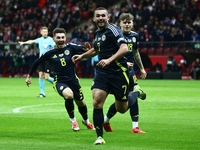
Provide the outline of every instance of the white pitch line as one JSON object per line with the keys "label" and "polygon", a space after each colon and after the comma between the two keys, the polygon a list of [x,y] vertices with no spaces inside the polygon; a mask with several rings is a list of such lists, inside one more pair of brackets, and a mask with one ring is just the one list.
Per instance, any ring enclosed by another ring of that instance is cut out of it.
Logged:
{"label": "white pitch line", "polygon": [[64,103],[53,103],[49,104],[41,104],[37,105],[27,106],[20,107],[13,109],[13,113],[20,113],[20,110],[23,109],[27,108],[38,107],[46,105],[51,105],[62,104]]}
{"label": "white pitch line", "polygon": [[[21,113],[19,112],[23,109],[29,108],[38,107],[46,105],[53,105],[64,104],[62,103],[51,103],[49,104],[41,104],[37,105],[27,106],[20,107],[13,109],[13,112],[0,112],[0,114],[13,113]],[[158,107],[160,108],[155,107],[143,108],[139,108],[142,110],[149,109],[147,110],[151,109],[155,109],[153,110],[160,109],[172,109],[176,108],[177,109],[192,108],[200,108],[200,106],[193,106],[191,107],[185,106],[181,107]],[[48,112],[56,112],[67,111],[64,109],[62,110],[49,111],[45,111],[29,112],[22,112],[25,113],[41,113],[45,112],[43,113]],[[93,109],[88,109],[88,111],[93,111]],[[105,109],[103,110],[107,110],[109,109]],[[79,111],[77,110],[76,110],[74,111]]]}

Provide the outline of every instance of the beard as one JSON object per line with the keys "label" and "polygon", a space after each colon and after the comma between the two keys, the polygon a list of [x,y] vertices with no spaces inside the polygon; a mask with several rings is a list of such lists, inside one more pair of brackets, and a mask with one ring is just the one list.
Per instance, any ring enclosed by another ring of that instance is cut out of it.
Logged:
{"label": "beard", "polygon": [[100,22],[96,22],[97,27],[101,29],[106,27],[107,23],[106,21],[102,21]]}
{"label": "beard", "polygon": [[57,47],[59,48],[63,48],[64,47],[64,43],[66,42],[62,41],[59,41],[61,42],[56,42]]}

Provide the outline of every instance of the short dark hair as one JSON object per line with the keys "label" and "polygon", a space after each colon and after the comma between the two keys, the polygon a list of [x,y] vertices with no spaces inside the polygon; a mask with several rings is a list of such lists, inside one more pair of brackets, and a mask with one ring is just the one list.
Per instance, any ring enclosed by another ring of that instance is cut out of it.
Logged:
{"label": "short dark hair", "polygon": [[95,16],[95,12],[98,10],[105,10],[107,13],[108,16],[108,12],[106,8],[102,7],[97,7],[99,8],[96,8],[94,12],[94,16]]}
{"label": "short dark hair", "polygon": [[120,18],[120,21],[128,20],[132,20],[132,22],[134,18],[132,14],[128,13],[122,13],[119,18]]}
{"label": "short dark hair", "polygon": [[53,36],[54,36],[58,33],[64,33],[66,36],[66,32],[64,28],[55,28],[53,31]]}

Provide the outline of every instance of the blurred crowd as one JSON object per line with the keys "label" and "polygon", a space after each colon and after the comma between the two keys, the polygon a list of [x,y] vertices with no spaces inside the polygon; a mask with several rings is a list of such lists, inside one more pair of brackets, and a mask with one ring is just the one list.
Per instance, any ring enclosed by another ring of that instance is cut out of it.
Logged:
{"label": "blurred crowd", "polygon": [[39,31],[42,26],[48,27],[49,31],[49,35],[53,35],[52,34],[53,29],[57,27],[61,27],[68,31],[73,27],[77,26],[87,18],[92,18],[93,12],[97,7],[102,6],[106,7],[115,2],[116,1],[94,0],[87,0],[83,1],[75,0],[29,0],[25,1],[17,0],[0,0],[0,42],[10,42],[25,41],[30,39],[34,39],[40,36]]}
{"label": "blurred crowd", "polygon": [[[2,52],[0,52],[0,77],[4,76],[3,75],[3,73],[6,73],[10,76],[8,77],[12,77],[12,75],[16,77],[23,77],[23,75],[27,74],[30,68],[34,62],[38,57],[38,53],[37,55],[34,51],[34,49],[30,49],[30,51],[28,51],[24,48],[23,47],[22,52],[18,52],[14,51],[12,52],[9,48],[5,53],[5,54]],[[37,74],[35,71],[34,75],[37,76]],[[3,61],[4,60],[6,61]],[[6,64],[3,64],[4,63]]]}
{"label": "blurred crowd", "polygon": [[[6,42],[10,43],[35,39],[40,36],[39,31],[42,26],[47,26],[51,37],[53,29],[57,27],[61,27],[72,34],[66,42],[85,42],[87,41],[92,42],[94,37],[94,33],[97,28],[92,19],[94,10],[98,7],[101,6],[108,8],[109,12],[110,22],[119,25],[119,17],[122,12],[131,13],[134,17],[134,25],[132,30],[138,32],[140,42],[146,42],[150,43],[148,47],[156,47],[159,45],[151,44],[151,42],[160,42],[164,41],[169,42],[171,41],[179,43],[183,41],[198,42],[200,41],[199,32],[200,34],[200,0],[119,0],[87,0],[83,1],[79,0],[29,0],[25,1],[17,0],[0,0],[0,43]],[[163,46],[169,47],[178,46],[175,44],[167,44]],[[187,48],[191,47],[191,44],[184,44]],[[2,54],[5,58],[7,52]],[[20,57],[20,52],[15,53]],[[140,44],[140,48],[145,45]],[[196,47],[200,48],[197,43]],[[11,54],[14,55],[15,51]],[[21,68],[18,72],[22,71]]]}
{"label": "blurred crowd", "polygon": [[85,24],[81,24],[86,19],[93,18],[93,13],[96,7],[102,6],[107,8],[108,6],[112,8],[109,10],[110,22],[119,25],[119,15],[124,12],[130,12],[134,17],[134,23],[133,30],[139,33],[140,42],[149,41],[199,41],[200,39],[199,35],[200,29],[200,0],[123,0],[119,1],[115,0],[87,0],[83,1],[77,0],[29,0],[25,1],[15,0],[0,0],[0,42],[15,42],[20,40],[25,41],[29,39],[34,39],[39,36],[39,29],[43,26],[47,26],[49,29],[49,35],[52,35],[52,30],[57,27],[65,28],[67,32],[73,27],[73,32],[70,40],[75,38],[79,41],[92,40],[94,32],[96,28],[92,21]]}

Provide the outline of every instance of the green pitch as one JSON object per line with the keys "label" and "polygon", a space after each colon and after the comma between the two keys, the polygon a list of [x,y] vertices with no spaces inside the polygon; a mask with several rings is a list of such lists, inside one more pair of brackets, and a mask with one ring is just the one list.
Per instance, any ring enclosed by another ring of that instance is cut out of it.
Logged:
{"label": "green pitch", "polygon": [[[179,149],[196,150],[200,149],[200,81],[168,80],[138,80],[140,86],[147,94],[147,99],[144,101],[139,100],[140,113],[139,124],[140,128],[147,133],[145,134],[131,134],[132,125],[129,111],[124,114],[117,114],[111,121],[111,125],[114,131],[111,133],[104,132],[105,145],[92,145],[96,137],[95,131],[88,130],[81,122],[81,116],[75,106],[75,113],[80,129],[79,133],[72,131],[71,126],[67,112],[65,110],[63,98],[56,93],[49,82],[46,82],[46,98],[36,98],[40,91],[39,92],[38,78],[33,78],[32,83],[28,89],[25,83],[25,78],[0,78],[0,150],[28,150],[26,149],[40,150],[101,150],[157,150],[166,149],[170,150]],[[85,98],[88,109],[89,120],[93,123],[92,116],[93,109],[92,104],[92,92],[90,89],[92,83],[92,79],[80,79]],[[104,115],[105,115],[109,106],[114,102],[114,98],[111,94],[107,99],[104,105]]]}

